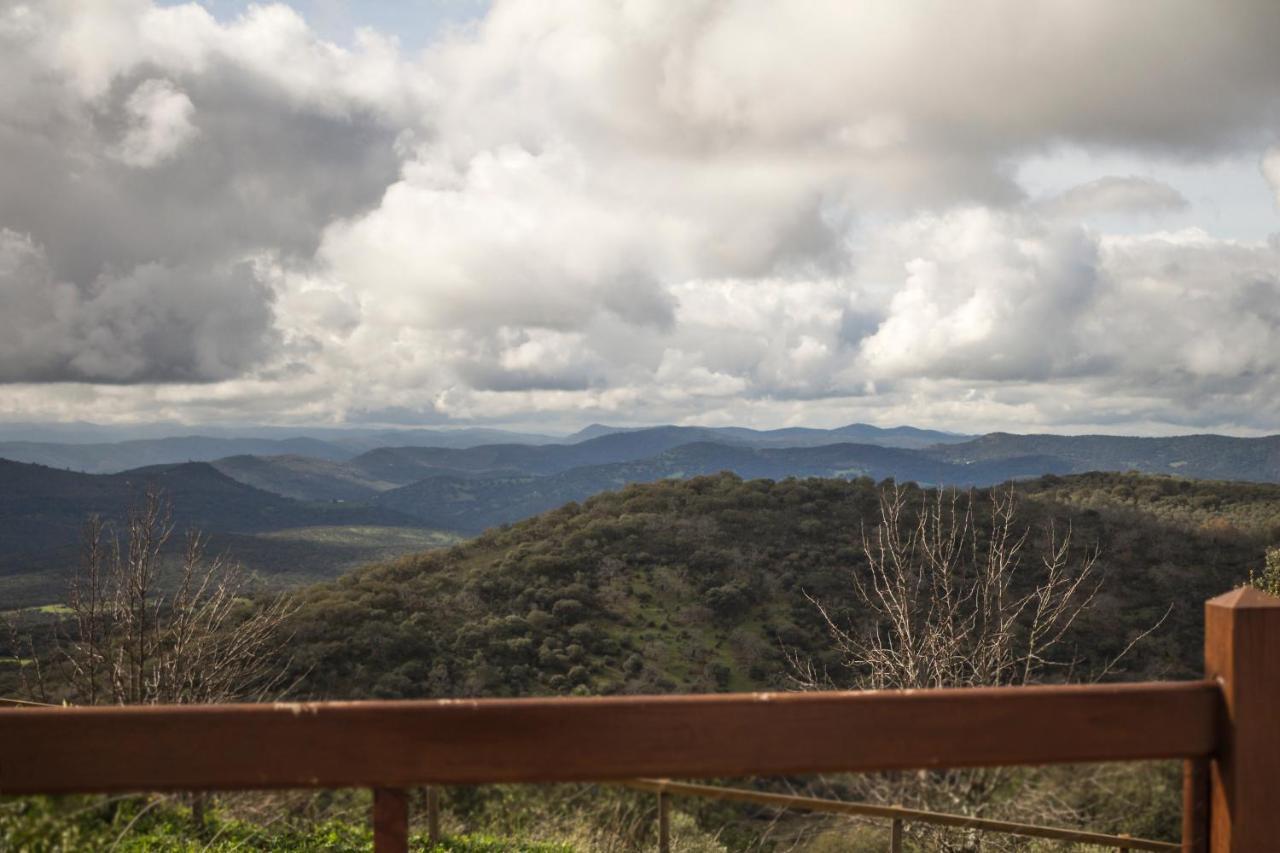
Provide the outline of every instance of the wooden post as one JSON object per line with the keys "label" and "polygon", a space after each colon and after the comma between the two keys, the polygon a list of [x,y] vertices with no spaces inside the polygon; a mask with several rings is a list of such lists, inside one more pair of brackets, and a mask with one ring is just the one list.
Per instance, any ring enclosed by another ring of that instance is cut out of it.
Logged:
{"label": "wooden post", "polygon": [[903,847],[903,821],[900,819],[893,819],[891,825],[890,848],[891,853],[902,853]]}
{"label": "wooden post", "polygon": [[1207,853],[1208,825],[1209,759],[1198,758],[1183,761],[1182,852],[1183,853]]}
{"label": "wooden post", "polygon": [[205,831],[207,819],[206,812],[207,792],[201,791],[193,791],[191,794],[191,801],[192,821],[197,834],[202,836]]}
{"label": "wooden post", "polygon": [[658,829],[659,853],[670,853],[670,796],[664,792],[658,792]]}
{"label": "wooden post", "polygon": [[373,813],[374,847],[375,853],[408,853],[408,798],[406,790],[395,788],[375,788],[373,792]]}
{"label": "wooden post", "polygon": [[1213,853],[1241,853],[1273,849],[1280,836],[1280,814],[1275,786],[1280,769],[1280,725],[1276,724],[1280,698],[1280,599],[1247,586],[1210,600],[1206,605],[1205,628],[1205,674],[1219,683],[1223,698],[1217,750],[1209,769],[1209,850]]}
{"label": "wooden post", "polygon": [[441,839],[439,805],[439,788],[430,785],[426,790],[426,799],[428,823],[428,837],[432,846],[439,845]]}

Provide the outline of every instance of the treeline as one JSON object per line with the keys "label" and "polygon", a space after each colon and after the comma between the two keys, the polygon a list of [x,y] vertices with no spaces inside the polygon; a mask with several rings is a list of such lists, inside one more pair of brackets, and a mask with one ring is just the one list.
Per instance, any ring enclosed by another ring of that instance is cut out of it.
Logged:
{"label": "treeline", "polygon": [[1272,484],[1192,480],[1186,478],[1129,473],[1095,472],[1067,477],[1045,476],[1024,486],[1029,495],[1070,506],[1115,512],[1131,511],[1174,526],[1220,535],[1245,535],[1273,543],[1280,542],[1280,486]]}

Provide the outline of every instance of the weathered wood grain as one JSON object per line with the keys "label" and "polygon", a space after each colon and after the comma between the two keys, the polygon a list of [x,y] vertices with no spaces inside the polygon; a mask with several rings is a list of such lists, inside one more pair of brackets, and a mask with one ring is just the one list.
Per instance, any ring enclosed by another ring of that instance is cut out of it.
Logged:
{"label": "weathered wood grain", "polygon": [[901,847],[903,823],[920,823],[1092,845],[1148,851],[1178,851],[1178,844],[1124,836],[905,808],[774,793],[761,791],[651,779],[639,779],[623,783],[624,787],[667,795],[677,795],[709,799],[750,803],[782,809],[889,819],[891,823],[891,851],[895,842]]}
{"label": "weathered wood grain", "polygon": [[404,853],[408,850],[409,830],[409,816],[408,793],[405,789],[389,788],[375,788],[373,792],[373,809],[372,820],[374,835],[374,853]]}
{"label": "weathered wood grain", "polygon": [[1209,758],[1197,758],[1184,761],[1183,768],[1182,845],[1182,853],[1208,853],[1209,805]]}
{"label": "weathered wood grain", "polygon": [[1220,718],[1219,749],[1210,767],[1209,824],[1210,850],[1214,853],[1239,853],[1280,849],[1280,599],[1246,586],[1206,602],[1205,641],[1206,675],[1220,683],[1223,708]]}
{"label": "weathered wood grain", "polygon": [[653,775],[688,778],[918,768],[1133,760],[1206,756],[1216,748],[1218,688],[1210,682],[945,690],[503,700],[362,702],[203,706],[0,709],[0,793],[335,787],[410,787],[430,784],[607,780]]}

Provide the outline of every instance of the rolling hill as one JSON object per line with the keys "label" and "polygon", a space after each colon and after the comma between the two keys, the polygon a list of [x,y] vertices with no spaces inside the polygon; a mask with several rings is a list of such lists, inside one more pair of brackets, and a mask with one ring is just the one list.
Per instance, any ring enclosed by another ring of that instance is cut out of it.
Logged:
{"label": "rolling hill", "polygon": [[[751,480],[725,474],[628,486],[485,533],[458,546],[363,569],[305,591],[291,654],[306,677],[306,695],[329,698],[696,691],[787,687],[786,649],[797,650],[842,677],[823,620],[809,596],[827,604],[838,620],[859,624],[849,589],[851,573],[866,571],[860,531],[878,519],[878,487],[869,480]],[[1098,549],[1103,584],[1092,613],[1074,628],[1068,641],[1083,672],[1096,671],[1169,610],[1167,621],[1112,678],[1193,677],[1200,671],[1202,601],[1240,582],[1259,564],[1270,535],[1204,522],[1192,510],[1216,506],[1228,521],[1268,517],[1280,536],[1280,487],[1191,481],[1135,475],[1089,475],[1023,482],[1020,521],[1031,531],[1024,559],[1026,577],[1036,574],[1051,519],[1059,532],[1071,527],[1076,558]]]}
{"label": "rolling hill", "polygon": [[[374,430],[368,429],[245,428],[245,434],[161,435],[118,441],[91,440],[121,434],[123,429],[88,425],[0,426],[0,458],[89,473],[114,473],[150,465],[216,460],[236,456],[291,456],[341,462],[383,448],[426,448],[450,452],[486,448],[479,454],[461,453],[452,465],[449,453],[423,455],[416,465],[471,470],[504,467],[500,462],[485,462],[503,447],[517,469],[526,473],[550,473],[583,464],[597,464],[639,458],[681,444],[701,440],[760,446],[812,446],[844,442],[915,448],[965,440],[970,437],[908,427],[882,429],[859,423],[831,430],[796,428],[763,431],[732,427],[674,427],[622,428],[594,425],[567,437],[484,428]],[[535,451],[546,446],[575,446],[577,451],[543,454]],[[137,433],[163,432],[163,425],[134,428]],[[593,439],[613,437],[597,446]],[[377,454],[367,464],[380,464]]]}
{"label": "rolling hill", "polygon": [[304,501],[367,501],[383,491],[397,487],[398,482],[377,479],[353,465],[302,456],[258,456],[244,455],[216,460],[210,464],[220,472],[237,481],[279,495]]}
{"label": "rolling hill", "polygon": [[1033,476],[1059,470],[1055,461],[1036,457],[970,465],[951,465],[911,451],[855,444],[792,448],[761,448],[730,446],[709,441],[681,445],[644,459],[600,465],[586,465],[543,476],[488,472],[481,476],[440,473],[376,496],[374,503],[413,517],[431,527],[475,533],[494,525],[508,523],[629,484],[686,478],[728,472],[744,478],[785,479],[789,477],[892,478],[931,484],[986,485],[1019,476]]}
{"label": "rolling hill", "polygon": [[[1092,471],[1135,471],[1261,483],[1280,481],[1280,437],[1240,438],[1210,435],[1151,438],[996,434],[921,447],[894,447],[859,441],[810,442],[846,434],[921,443],[944,435],[904,428],[889,430],[853,425],[835,430],[756,430],[668,426],[642,429],[590,428],[573,443],[506,443],[461,447],[381,447],[361,453],[316,439],[160,439],[90,447],[87,453],[113,453],[112,458],[236,450],[302,450],[288,453],[238,453],[208,462],[150,466],[113,474],[92,475],[16,462],[0,462],[0,575],[9,594],[46,595],[52,575],[65,576],[84,517],[91,512],[119,515],[145,481],[164,484],[178,508],[180,524],[201,526],[262,570],[280,574],[308,564],[327,574],[369,558],[410,550],[413,543],[374,548],[378,530],[415,528],[427,532],[413,542],[434,542],[437,534],[472,535],[635,483],[685,479],[727,472],[746,479],[829,478],[909,481],[967,487]],[[262,538],[265,533],[322,528],[325,534]],[[1122,505],[1124,487],[1115,487],[1111,501]],[[1214,513],[1201,507],[1202,522]]]}
{"label": "rolling hill", "polygon": [[[300,569],[297,580],[313,579],[368,559],[382,549],[367,547],[344,550],[339,542],[309,542],[305,536],[272,540],[263,534],[310,529],[421,529],[423,525],[389,508],[356,504],[308,503],[287,498],[235,481],[205,462],[151,467],[110,475],[83,474],[0,459],[0,598],[8,607],[57,600],[77,559],[80,531],[87,517],[94,514],[118,523],[148,487],[160,487],[173,503],[176,529],[198,528],[211,535],[215,546],[248,563],[250,568],[270,573]],[[399,551],[413,550],[427,540],[417,537]]]}
{"label": "rolling hill", "polygon": [[[909,480],[925,484],[980,486],[1050,474],[1135,470],[1197,478],[1280,481],[1280,437],[1246,438],[1211,436],[1156,438],[991,435],[967,441],[918,449],[849,442],[776,447],[768,442],[797,436],[793,430],[762,433],[746,430],[669,427],[623,431],[598,426],[595,436],[572,444],[548,445],[497,444],[466,448],[387,447],[373,450],[342,462],[296,457],[234,457],[213,463],[223,473],[258,488],[300,500],[366,502],[412,516],[430,527],[473,533],[632,483],[731,472],[746,478],[829,477]],[[799,431],[804,441],[815,431]]]}
{"label": "rolling hill", "polygon": [[928,454],[938,459],[958,464],[990,463],[1018,457],[1037,456],[1059,460],[1060,467],[1073,473],[1134,470],[1146,473],[1173,474],[1190,478],[1263,482],[1280,482],[1280,434],[1252,439],[1215,435],[1192,435],[1155,438],[1097,435],[1071,436],[992,433],[967,442],[932,448]]}

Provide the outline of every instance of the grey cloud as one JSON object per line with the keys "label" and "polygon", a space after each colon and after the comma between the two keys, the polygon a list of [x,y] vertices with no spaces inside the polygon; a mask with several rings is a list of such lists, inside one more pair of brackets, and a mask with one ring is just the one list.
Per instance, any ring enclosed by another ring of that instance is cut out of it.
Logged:
{"label": "grey cloud", "polygon": [[560,371],[525,369],[502,369],[493,365],[473,364],[464,364],[457,367],[459,375],[469,387],[478,391],[512,392],[517,391],[582,391],[592,387],[593,383],[590,377],[580,370],[569,369]]}
{"label": "grey cloud", "polygon": [[272,292],[258,280],[247,262],[216,270],[145,263],[123,274],[103,274],[83,288],[57,278],[39,247],[27,236],[0,230],[0,381],[50,382],[67,381],[110,383],[157,382],[204,382],[232,378],[260,361],[278,341],[273,330]]}
{"label": "grey cloud", "polygon": [[1277,210],[1280,211],[1280,145],[1274,145],[1266,151],[1260,165],[1261,170],[1275,196]]}
{"label": "grey cloud", "polygon": [[486,334],[474,335],[464,342],[451,361],[451,369],[466,386],[477,391],[511,392],[528,391],[582,391],[600,384],[609,371],[585,335],[544,329],[520,329],[503,327]]}
{"label": "grey cloud", "polygon": [[482,146],[563,135],[603,160],[644,152],[660,161],[749,162],[776,173],[801,160],[890,204],[968,200],[1005,202],[1016,192],[1002,166],[1005,158],[1059,143],[1165,151],[1194,158],[1237,147],[1278,127],[1280,8],[1270,0],[1239,0],[1209,5],[1190,0],[977,2],[959,9],[943,0],[905,4],[721,3],[705,0],[657,15],[640,7],[568,2],[498,3],[473,40],[452,47],[440,57],[438,72],[456,98],[443,103],[446,117]]}
{"label": "grey cloud", "polygon": [[[127,139],[124,128],[55,122],[36,127],[0,127],[0,158],[23,167],[0,170],[0,225],[27,231],[45,246],[59,274],[82,283],[109,267],[128,267],[149,261],[218,262],[267,248],[308,255],[314,250],[324,226],[337,217],[354,214],[374,204],[399,170],[393,147],[395,131],[370,120],[346,120],[297,110],[240,85],[239,74],[229,68],[223,76],[211,72],[182,86],[195,108],[191,121],[200,132],[165,159],[143,169],[102,155]],[[109,114],[120,114],[134,91],[153,77],[144,72],[118,84],[103,109]]]}
{"label": "grey cloud", "polygon": [[1174,188],[1158,180],[1137,176],[1107,176],[1072,188],[1042,203],[1039,208],[1047,214],[1075,219],[1101,214],[1141,214],[1171,212],[1186,209],[1188,200]]}
{"label": "grey cloud", "polygon": [[[31,358],[17,351],[6,358],[1,381],[215,381],[234,376],[269,358],[274,341],[272,296],[242,263],[261,254],[306,259],[315,251],[326,224],[372,207],[400,169],[394,143],[401,129],[370,104],[302,100],[228,52],[200,48],[198,27],[174,30],[163,62],[126,38],[113,42],[108,31],[91,48],[111,58],[88,86],[63,64],[53,42],[66,24],[58,7],[0,8],[0,73],[23,87],[0,96],[0,226],[22,235],[38,248],[48,275],[75,305],[72,319],[46,327],[46,332],[73,334],[75,339],[33,342]],[[8,323],[34,325],[34,319],[13,312],[42,309],[7,280]],[[114,24],[134,25],[150,13],[143,5],[100,9]],[[175,323],[170,331],[157,324],[161,316]],[[279,74],[300,73],[298,68],[282,67]]]}
{"label": "grey cloud", "polygon": [[351,424],[369,424],[407,426],[446,425],[453,420],[446,414],[440,412],[432,405],[429,404],[412,408],[399,406],[366,408],[357,408],[347,413],[347,422]]}
{"label": "grey cloud", "polygon": [[141,168],[151,167],[175,155],[197,132],[190,119],[194,109],[189,97],[164,79],[144,80],[126,100],[125,109],[130,119],[129,127],[112,154],[128,165]]}
{"label": "grey cloud", "polygon": [[[850,402],[888,422],[1110,418],[1115,411],[1171,422],[1213,400],[1234,418],[1264,418],[1280,366],[1259,341],[1274,340],[1276,248],[1231,243],[1188,232],[1133,242],[1097,236],[1074,220],[1102,212],[1132,217],[1185,204],[1175,190],[1140,178],[1104,177],[1037,207],[1016,182],[1019,159],[1067,147],[1193,158],[1262,148],[1280,138],[1280,6],[1270,0],[1082,0],[1078,2],[732,3],[499,2],[481,24],[432,46],[410,64],[377,38],[348,52],[319,41],[292,11],[272,5],[220,25],[195,6],[159,9],[147,3],[19,5],[0,3],[0,228],[11,228],[3,293],[0,414],[46,405],[62,413],[94,408],[124,419],[165,404],[165,414],[207,418],[222,407],[308,419],[393,409],[448,418],[565,417],[763,418],[857,420]],[[70,383],[210,382],[216,388],[95,388]],[[1263,173],[1280,186],[1275,150],[1263,158]],[[69,384],[32,390],[21,381]]]}

